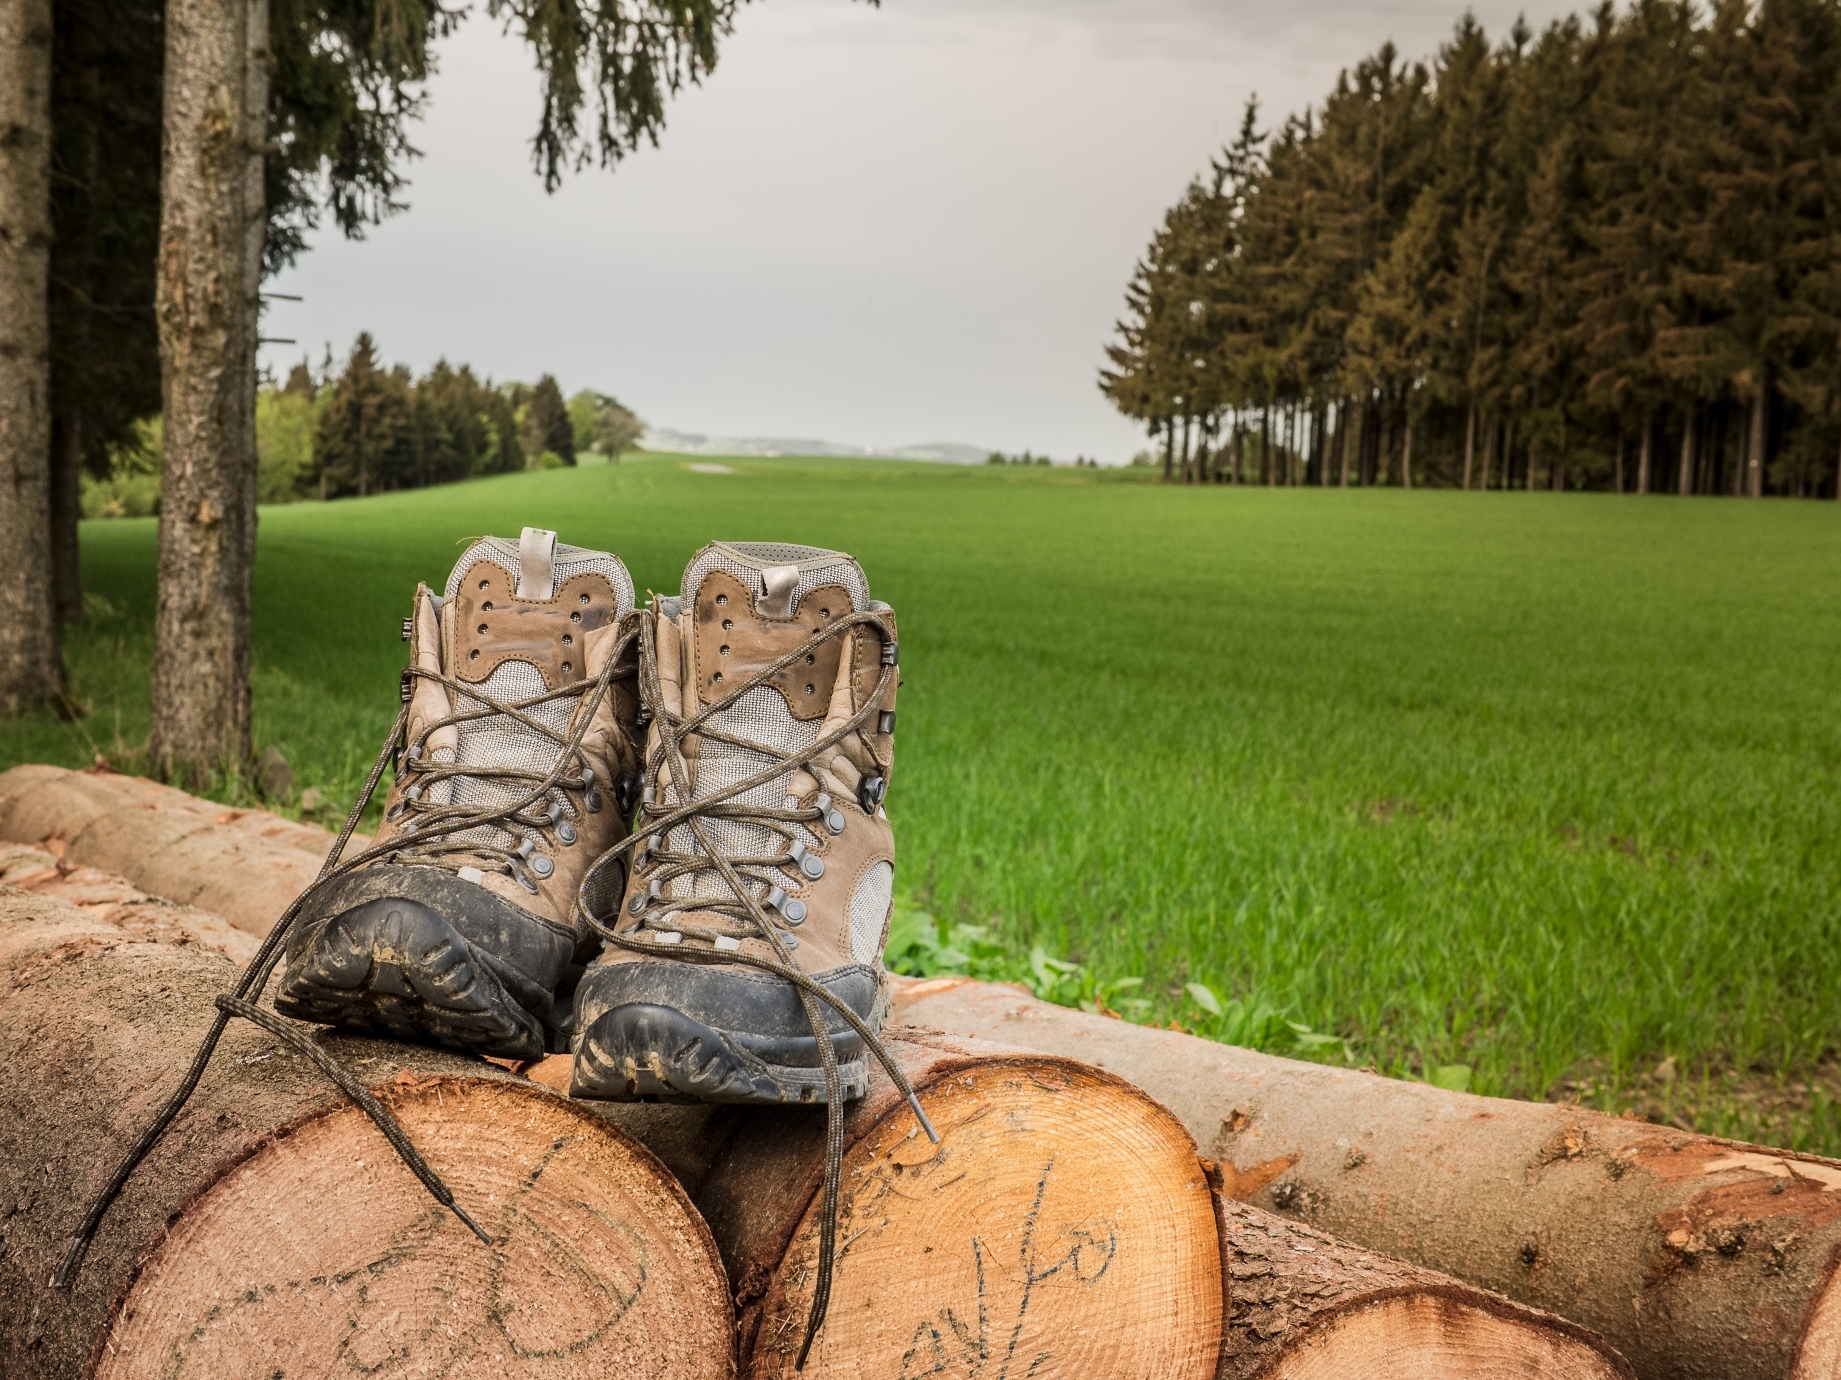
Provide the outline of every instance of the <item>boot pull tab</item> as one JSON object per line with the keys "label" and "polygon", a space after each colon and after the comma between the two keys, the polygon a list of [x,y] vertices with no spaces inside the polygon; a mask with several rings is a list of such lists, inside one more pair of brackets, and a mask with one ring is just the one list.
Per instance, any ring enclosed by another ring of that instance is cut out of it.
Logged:
{"label": "boot pull tab", "polygon": [[790,619],[793,615],[792,599],[799,579],[799,568],[796,564],[767,567],[761,571],[762,595],[756,600],[756,610],[760,616],[773,619]]}
{"label": "boot pull tab", "polygon": [[554,551],[556,540],[556,532],[527,526],[522,529],[519,550],[519,572],[515,592],[517,599],[548,603],[554,596]]}

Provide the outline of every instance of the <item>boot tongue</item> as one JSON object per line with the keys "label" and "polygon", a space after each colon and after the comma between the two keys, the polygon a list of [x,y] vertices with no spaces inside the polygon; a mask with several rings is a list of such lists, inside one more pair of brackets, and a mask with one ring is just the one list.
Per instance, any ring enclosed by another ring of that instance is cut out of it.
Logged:
{"label": "boot tongue", "polygon": [[614,554],[560,543],[553,531],[526,527],[519,540],[496,537],[478,538],[463,554],[449,575],[444,592],[446,599],[452,600],[475,565],[486,560],[503,571],[513,585],[516,598],[544,602],[554,597],[554,590],[578,575],[592,572],[605,576],[614,591],[619,615],[630,611],[635,605],[634,590],[629,572]]}
{"label": "boot tongue", "polygon": [[[525,528],[519,541],[489,536],[475,541],[455,565],[445,586],[446,602],[442,610],[449,674],[502,702],[526,700],[598,672],[587,661],[587,633],[610,624],[634,607],[633,583],[623,564],[613,554],[562,544],[550,530]],[[455,759],[462,766],[536,766],[553,760],[555,741],[505,715],[495,714],[458,725]],[[455,783],[453,803],[500,803],[515,798],[523,788],[499,782],[462,778]],[[532,707],[525,712],[558,733],[565,731],[578,701],[565,697]],[[456,708],[478,708],[464,699]]]}

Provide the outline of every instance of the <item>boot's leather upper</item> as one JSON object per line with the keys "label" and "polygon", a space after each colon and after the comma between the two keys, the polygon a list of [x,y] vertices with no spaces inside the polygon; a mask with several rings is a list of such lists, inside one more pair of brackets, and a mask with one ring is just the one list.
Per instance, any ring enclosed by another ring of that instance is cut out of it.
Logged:
{"label": "boot's leather upper", "polygon": [[[612,555],[555,543],[554,534],[528,528],[520,542],[488,537],[474,543],[456,565],[441,596],[420,585],[406,630],[417,675],[405,675],[408,709],[403,756],[372,845],[397,844],[394,852],[332,885],[313,905],[322,918],[396,890],[438,910],[469,942],[517,967],[531,982],[551,988],[583,940],[574,922],[575,895],[588,865],[627,835],[627,813],[620,805],[638,775],[635,656],[630,639],[625,660],[592,707],[593,689],[634,613],[631,578]],[[540,797],[507,814],[492,810],[515,805],[554,771],[557,779]],[[489,820],[456,831],[446,827],[463,811],[485,811]],[[314,942],[313,916],[303,916],[289,950]],[[557,762],[584,713],[590,717],[578,747]]]}
{"label": "boot's leather upper", "polygon": [[[707,1025],[778,1049],[771,1062],[816,1065],[815,1039],[796,990],[781,977],[741,964],[673,961],[669,947],[780,961],[735,884],[772,924],[792,964],[878,1024],[882,953],[892,904],[895,843],[881,803],[893,762],[895,626],[893,611],[871,600],[862,571],[848,555],[806,547],[716,543],[691,561],[680,597],[656,600],[648,612],[660,713],[649,727],[638,842],[615,929],[646,946],[647,953],[610,943],[580,989],[577,1029],[625,1003],[668,1005]],[[843,1058],[860,1042],[833,1011],[827,1019]],[[690,804],[692,816],[658,833],[646,830]],[[679,725],[695,725],[673,743]]]}

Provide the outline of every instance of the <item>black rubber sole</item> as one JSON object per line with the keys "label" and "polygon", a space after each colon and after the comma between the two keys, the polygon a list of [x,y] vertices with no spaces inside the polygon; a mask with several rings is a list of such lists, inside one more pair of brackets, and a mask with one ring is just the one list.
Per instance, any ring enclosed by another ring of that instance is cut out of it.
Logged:
{"label": "black rubber sole", "polygon": [[370,901],[326,920],[289,959],[274,1006],[283,1014],[298,1019],[508,1059],[537,1059],[546,1053],[545,1023],[511,994],[506,975],[439,914],[413,900],[389,898]]}
{"label": "black rubber sole", "polygon": [[[745,1037],[719,1031],[671,1007],[629,1002],[606,1011],[596,1018],[577,1040],[571,1091],[573,1097],[598,1100],[765,1104],[824,1104],[827,1100],[822,1068],[771,1062],[750,1049]],[[849,1031],[835,1040],[843,1101],[856,1101],[867,1092],[867,1065],[856,1033]]]}

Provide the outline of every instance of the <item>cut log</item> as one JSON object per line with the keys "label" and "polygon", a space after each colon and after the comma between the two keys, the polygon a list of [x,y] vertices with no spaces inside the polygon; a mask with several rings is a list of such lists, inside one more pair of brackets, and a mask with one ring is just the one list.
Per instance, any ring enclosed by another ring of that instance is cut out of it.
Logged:
{"label": "cut log", "polygon": [[1230,1279],[1230,1316],[1218,1380],[1618,1380],[1631,1374],[1628,1364],[1586,1330],[1432,1271],[1378,1255],[1239,1202],[1217,1198],[1222,1247]]}
{"label": "cut log", "polygon": [[[935,1147],[882,1073],[848,1113],[836,1272],[829,1314],[802,1375],[883,1380],[924,1375],[1003,1375],[1038,1380],[1209,1380],[1219,1363],[1223,1300],[1219,1239],[1209,1185],[1190,1138],[1168,1113],[1127,1083],[1073,1061],[915,1032],[890,1031],[887,1041],[943,1139]],[[678,1172],[716,1234],[741,1309],[743,1375],[790,1378],[807,1323],[816,1260],[824,1120],[821,1109],[716,1109],[601,1104],[609,1118],[646,1141]],[[535,1069],[545,1081],[566,1078],[566,1056]]]}
{"label": "cut log", "polygon": [[114,1205],[69,1293],[47,1285],[88,1202],[181,1074],[235,968],[202,948],[149,942],[40,895],[0,888],[0,1374],[16,1380],[79,1375],[209,1380],[234,1376],[594,1376],[640,1374],[716,1380],[733,1374],[732,1306],[713,1240],[667,1171],[642,1147],[578,1106],[490,1065],[439,1052],[333,1036],[322,1042],[372,1089],[496,1244],[487,1247],[432,1201],[370,1121],[289,1045],[241,1021],[233,1024],[193,1100]]}
{"label": "cut log", "polygon": [[1457,1094],[1367,1073],[1275,1057],[1044,1004],[1017,989],[959,979],[899,983],[894,1003],[898,1019],[1086,1060],[1129,1079],[1171,1108],[1220,1167],[1227,1194],[1564,1317],[1606,1338],[1643,1377],[1718,1380],[1799,1380],[1841,1374],[1841,1162],[1738,1143],[1556,1105]]}
{"label": "cut log", "polygon": [[15,887],[41,897],[67,902],[91,917],[151,940],[182,946],[197,945],[222,953],[240,967],[253,957],[261,942],[256,936],[232,926],[218,916],[143,892],[121,877],[94,867],[71,864],[42,849],[28,845],[0,843],[0,885]]}
{"label": "cut log", "polygon": [[[293,900],[314,880],[334,835],[260,810],[231,809],[155,782],[113,773],[28,765],[0,773],[0,840],[42,846],[61,860],[118,874],[143,891],[217,915],[250,934],[264,935]],[[348,852],[364,847],[364,839],[357,837]]]}

